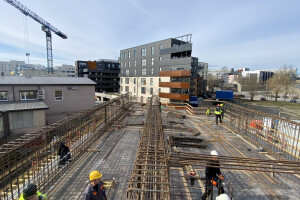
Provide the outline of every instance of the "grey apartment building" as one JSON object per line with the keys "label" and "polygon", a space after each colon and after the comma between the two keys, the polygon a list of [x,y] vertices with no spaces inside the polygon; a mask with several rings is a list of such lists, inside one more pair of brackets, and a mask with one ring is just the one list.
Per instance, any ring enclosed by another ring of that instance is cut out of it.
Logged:
{"label": "grey apartment building", "polygon": [[200,69],[198,65],[198,58],[192,56],[192,49],[191,34],[163,40],[122,50],[120,52],[120,56],[119,60],[121,64],[121,93],[129,93],[134,97],[140,98],[144,101],[146,101],[153,95],[158,95],[163,103],[178,102],[188,102],[191,96],[197,96],[198,88],[197,78],[199,77]]}
{"label": "grey apartment building", "polygon": [[120,64],[117,60],[103,59],[99,59],[101,60],[93,61],[76,61],[75,63],[75,67],[77,71],[78,75],[78,77],[87,77],[93,81],[96,82],[95,91],[96,92],[103,92],[114,93],[119,92],[120,86],[120,80],[119,76],[120,72]]}

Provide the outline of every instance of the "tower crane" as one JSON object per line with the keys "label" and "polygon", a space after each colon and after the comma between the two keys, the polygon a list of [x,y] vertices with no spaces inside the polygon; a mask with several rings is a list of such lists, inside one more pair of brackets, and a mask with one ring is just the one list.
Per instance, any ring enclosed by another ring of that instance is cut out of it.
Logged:
{"label": "tower crane", "polygon": [[66,35],[62,32],[46,21],[39,16],[35,13],[16,0],[3,0],[5,1],[16,8],[20,11],[25,15],[30,17],[34,20],[42,25],[42,29],[46,34],[46,39],[47,57],[47,61],[48,73],[50,73],[50,69],[53,75],[53,65],[52,46],[52,40],[51,31],[55,33],[55,34],[59,36],[63,39],[67,39],[67,35]]}

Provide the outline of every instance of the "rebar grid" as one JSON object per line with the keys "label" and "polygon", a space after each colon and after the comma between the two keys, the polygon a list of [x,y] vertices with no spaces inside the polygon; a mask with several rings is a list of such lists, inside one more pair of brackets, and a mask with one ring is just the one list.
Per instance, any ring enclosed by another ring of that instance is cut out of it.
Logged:
{"label": "rebar grid", "polygon": [[[292,174],[300,174],[300,162],[289,161],[279,160],[253,159],[255,158],[229,157],[231,156],[218,156],[218,160],[219,160],[221,164],[220,168],[231,170],[244,170],[248,171],[269,172],[279,173]],[[194,153],[188,152],[172,152],[170,156],[170,164],[177,166],[183,165],[181,166],[189,165],[205,167],[208,166],[212,167],[210,160],[212,160],[212,156],[205,154]],[[215,166],[218,167],[220,166]]]}
{"label": "rebar grid", "polygon": [[157,200],[161,199],[168,200],[170,199],[169,172],[169,168],[167,163],[166,148],[165,149],[164,134],[162,128],[161,114],[159,108],[159,104],[156,99],[154,106],[151,97],[149,108],[149,110],[144,128],[142,137],[140,143],[138,152],[136,158],[134,167],[127,192],[127,199],[134,200]]}
{"label": "rebar grid", "polygon": [[[59,179],[63,173],[73,165],[87,150],[96,140],[102,136],[107,128],[122,115],[125,110],[129,108],[130,102],[127,95],[124,95],[111,101],[94,107],[88,110],[73,115],[48,126],[39,131],[25,135],[7,144],[2,145],[0,148],[0,199],[15,199],[21,194],[24,187],[30,182],[37,184],[40,191],[45,192]],[[56,153],[62,140],[65,140],[70,149],[73,161],[61,168],[58,167],[59,157]]]}
{"label": "rebar grid", "polygon": [[233,129],[237,133],[245,137],[257,146],[261,146],[265,150],[279,159],[284,159],[296,161],[300,161],[300,123],[299,123],[275,116],[242,107],[232,103],[226,102],[225,107],[225,114],[224,121],[229,128]]}

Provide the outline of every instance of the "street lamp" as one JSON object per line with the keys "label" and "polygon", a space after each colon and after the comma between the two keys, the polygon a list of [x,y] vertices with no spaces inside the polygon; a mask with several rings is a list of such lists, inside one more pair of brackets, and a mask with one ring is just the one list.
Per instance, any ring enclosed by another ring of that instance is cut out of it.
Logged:
{"label": "street lamp", "polygon": [[29,59],[30,53],[26,53],[26,55],[28,58],[28,65],[29,63]]}

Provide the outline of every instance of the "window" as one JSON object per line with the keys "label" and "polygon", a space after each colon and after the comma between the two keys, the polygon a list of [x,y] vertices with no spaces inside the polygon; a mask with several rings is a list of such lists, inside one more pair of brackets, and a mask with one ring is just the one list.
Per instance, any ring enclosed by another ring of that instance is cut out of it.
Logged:
{"label": "window", "polygon": [[161,92],[161,88],[159,88],[159,92]]}
{"label": "window", "polygon": [[134,66],[136,67],[136,59],[134,62]]}
{"label": "window", "polygon": [[154,48],[155,47],[151,46],[151,55],[155,54],[154,53]]}
{"label": "window", "polygon": [[146,87],[141,87],[141,94],[146,94]]}
{"label": "window", "polygon": [[153,78],[150,78],[150,85],[153,85]]}
{"label": "window", "polygon": [[161,78],[159,78],[159,82],[161,82]]}
{"label": "window", "polygon": [[120,87],[122,93],[123,90],[123,86]]}
{"label": "window", "polygon": [[161,43],[159,47],[161,50],[163,47]]}
{"label": "window", "polygon": [[134,59],[136,56],[136,50],[134,50]]}
{"label": "window", "polygon": [[151,75],[155,74],[154,73],[154,68],[151,68]]}
{"label": "window", "polygon": [[125,69],[126,67],[127,62],[125,60],[124,65]]}
{"label": "window", "polygon": [[6,91],[0,91],[0,101],[8,101],[8,92]]}
{"label": "window", "polygon": [[159,58],[159,61],[163,60],[162,59],[161,55]]}
{"label": "window", "polygon": [[129,78],[125,78],[125,84],[129,84]]}
{"label": "window", "polygon": [[146,58],[144,59],[142,59],[142,66],[146,66]]}
{"label": "window", "polygon": [[141,78],[141,85],[146,85],[146,78]]}
{"label": "window", "polygon": [[125,75],[128,76],[129,76],[129,70],[125,70]]}
{"label": "window", "polygon": [[135,77],[136,75],[136,68],[134,71]]}
{"label": "window", "polygon": [[142,69],[142,75],[146,75],[146,69]]}
{"label": "window", "polygon": [[124,59],[126,59],[126,52],[124,52]]}
{"label": "window", "polygon": [[129,86],[125,86],[125,92],[129,92]]}
{"label": "window", "polygon": [[[123,57],[123,53],[120,53],[120,58],[122,61]],[[82,64],[84,63],[79,63]]]}
{"label": "window", "polygon": [[128,55],[129,60],[131,56],[131,52],[129,50]]}
{"label": "window", "polygon": [[128,67],[130,67],[130,63],[131,64],[129,60],[128,62]]}
{"label": "window", "polygon": [[134,87],[134,93],[136,93],[136,87]]}
{"label": "window", "polygon": [[37,100],[37,91],[21,91],[20,94],[20,99],[23,100]]}
{"label": "window", "polygon": [[146,48],[142,48],[141,52],[142,56],[146,56]]}
{"label": "window", "polygon": [[153,88],[150,88],[150,94],[153,95]]}
{"label": "window", "polygon": [[123,78],[121,78],[121,85],[123,81]]}
{"label": "window", "polygon": [[136,84],[136,78],[134,78],[134,84]]}
{"label": "window", "polygon": [[159,70],[162,71],[162,68],[160,66]]}
{"label": "window", "polygon": [[154,65],[154,58],[151,58],[151,65]]}
{"label": "window", "polygon": [[63,99],[63,94],[62,90],[58,90],[56,91],[55,92],[55,101],[62,101]]}

